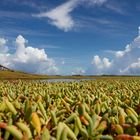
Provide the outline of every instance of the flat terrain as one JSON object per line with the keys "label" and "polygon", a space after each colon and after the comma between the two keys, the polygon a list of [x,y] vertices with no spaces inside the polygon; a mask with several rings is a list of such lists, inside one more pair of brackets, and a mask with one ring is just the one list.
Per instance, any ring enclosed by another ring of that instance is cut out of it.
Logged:
{"label": "flat terrain", "polygon": [[139,79],[140,77],[140,76],[87,76],[77,75],[69,76],[53,75],[42,75],[34,74],[26,73],[18,71],[0,71],[0,80],[9,79],[14,79],[12,80],[17,79],[92,79],[92,78],[97,80],[106,79],[121,79],[119,78],[128,79]]}
{"label": "flat terrain", "polygon": [[46,78],[47,76],[40,75],[30,74],[22,72],[14,71],[0,71],[0,79],[31,79],[42,78]]}

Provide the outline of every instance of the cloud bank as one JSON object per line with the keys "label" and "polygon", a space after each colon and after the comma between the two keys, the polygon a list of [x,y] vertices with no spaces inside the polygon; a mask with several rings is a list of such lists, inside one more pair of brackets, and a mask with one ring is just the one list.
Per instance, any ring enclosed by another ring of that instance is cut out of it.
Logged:
{"label": "cloud bank", "polygon": [[59,70],[58,69],[56,65],[54,60],[48,57],[44,49],[41,49],[35,48],[31,46],[26,46],[26,45],[28,41],[21,35],[20,35],[16,38],[15,43],[16,47],[16,51],[13,53],[9,53],[8,48],[6,45],[7,40],[3,39],[5,38],[0,38],[0,64],[1,64],[8,67],[9,68],[17,70],[21,70],[22,71],[34,73],[49,74],[57,74]]}
{"label": "cloud bank", "polygon": [[[19,70],[27,72],[45,74],[52,74],[57,75],[55,74],[60,74],[60,70],[53,59],[48,57],[48,56],[44,49],[40,49],[32,47],[27,45],[28,44],[28,40],[27,40],[21,35],[20,35],[15,39],[15,43],[16,49],[12,54],[9,47],[7,46],[8,42],[9,41],[4,38],[0,38],[0,64],[12,69]],[[82,74],[80,75],[87,74],[98,75],[103,74],[124,75],[140,75],[140,28],[139,26],[138,36],[129,44],[123,49],[125,50],[111,51],[113,50],[107,51],[113,54],[113,57],[110,57],[111,59],[97,55],[93,56],[93,58],[91,62],[91,67],[87,70],[82,66],[76,67],[71,69],[71,73],[68,74],[77,74],[75,75]],[[63,65],[67,66],[65,62],[64,60],[60,66]],[[63,74],[66,74],[66,71],[64,71]]]}
{"label": "cloud bank", "polygon": [[139,28],[138,35],[130,44],[126,45],[125,49],[123,50],[115,51],[111,51],[109,52],[113,52],[114,57],[110,60],[106,57],[102,58],[100,56],[96,55],[93,57],[91,64],[92,64],[92,69],[91,67],[88,71],[88,73],[97,74],[110,74],[127,75],[140,75],[140,26]]}
{"label": "cloud bank", "polygon": [[86,3],[87,5],[87,3],[94,6],[94,5],[98,5],[100,6],[108,0],[80,0],[82,1],[76,0],[70,0],[56,7],[55,8],[50,10],[51,11],[43,12],[32,16],[42,18],[47,18],[49,19],[49,23],[54,26],[55,26],[59,29],[64,30],[66,32],[72,29],[75,25],[75,21],[71,15],[72,11],[79,5],[84,3],[84,4]]}
{"label": "cloud bank", "polygon": [[84,75],[86,71],[82,68],[80,67],[76,67],[72,73],[70,74],[75,75]]}

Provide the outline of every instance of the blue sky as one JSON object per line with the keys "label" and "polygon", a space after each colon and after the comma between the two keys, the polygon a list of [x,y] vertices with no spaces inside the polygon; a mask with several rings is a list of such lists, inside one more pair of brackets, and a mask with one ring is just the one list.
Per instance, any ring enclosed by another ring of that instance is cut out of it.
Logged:
{"label": "blue sky", "polygon": [[0,0],[0,63],[11,68],[34,73],[59,74],[133,74],[140,75],[140,46],[140,41],[138,33],[138,28],[140,24],[140,0],[65,0],[11,0]]}

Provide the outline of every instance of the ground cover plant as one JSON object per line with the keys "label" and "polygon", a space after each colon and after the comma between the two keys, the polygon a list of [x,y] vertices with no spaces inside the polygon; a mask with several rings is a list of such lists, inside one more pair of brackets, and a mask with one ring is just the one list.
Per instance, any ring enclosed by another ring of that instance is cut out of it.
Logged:
{"label": "ground cover plant", "polygon": [[15,81],[0,81],[0,139],[8,140],[9,139],[28,140],[32,139],[41,140],[114,140],[112,139],[121,140],[140,140],[140,79],[131,79],[124,80],[123,79],[111,80],[107,79],[103,80],[86,81],[76,82],[64,82],[52,83],[42,82],[14,80]]}

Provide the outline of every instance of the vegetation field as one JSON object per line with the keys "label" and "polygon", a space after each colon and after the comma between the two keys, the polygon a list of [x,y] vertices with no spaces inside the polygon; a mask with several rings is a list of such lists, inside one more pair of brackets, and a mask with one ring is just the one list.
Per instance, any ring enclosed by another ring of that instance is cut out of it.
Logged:
{"label": "vegetation field", "polygon": [[9,79],[7,80],[14,79],[12,80],[19,79],[28,79],[26,80],[31,79],[82,79],[91,78],[95,78],[95,76],[84,76],[78,75],[68,76],[54,75],[47,75],[33,74],[23,72],[19,71],[0,71],[0,80]]}
{"label": "vegetation field", "polygon": [[38,82],[18,80],[4,81],[0,81],[0,140],[10,140],[14,139],[21,140],[33,140],[31,139],[40,140],[114,140],[140,140],[140,78],[130,78],[126,79],[121,78],[109,80],[107,78],[103,80],[86,81],[76,82],[62,82],[56,83]]}
{"label": "vegetation field", "polygon": [[22,72],[16,71],[0,71],[0,79],[33,79],[42,78],[46,78],[47,76],[40,75],[30,74]]}
{"label": "vegetation field", "polygon": [[99,76],[91,75],[68,75],[64,76],[60,75],[45,75],[37,74],[27,73],[20,71],[9,70],[7,71],[1,71],[0,69],[0,80],[13,80],[22,79],[26,80],[41,79],[94,79],[98,80],[99,78],[99,80],[104,79],[121,79],[119,78],[128,79],[132,78],[135,79],[139,79],[140,77],[140,76],[112,76],[108,75],[110,76],[106,75]]}

